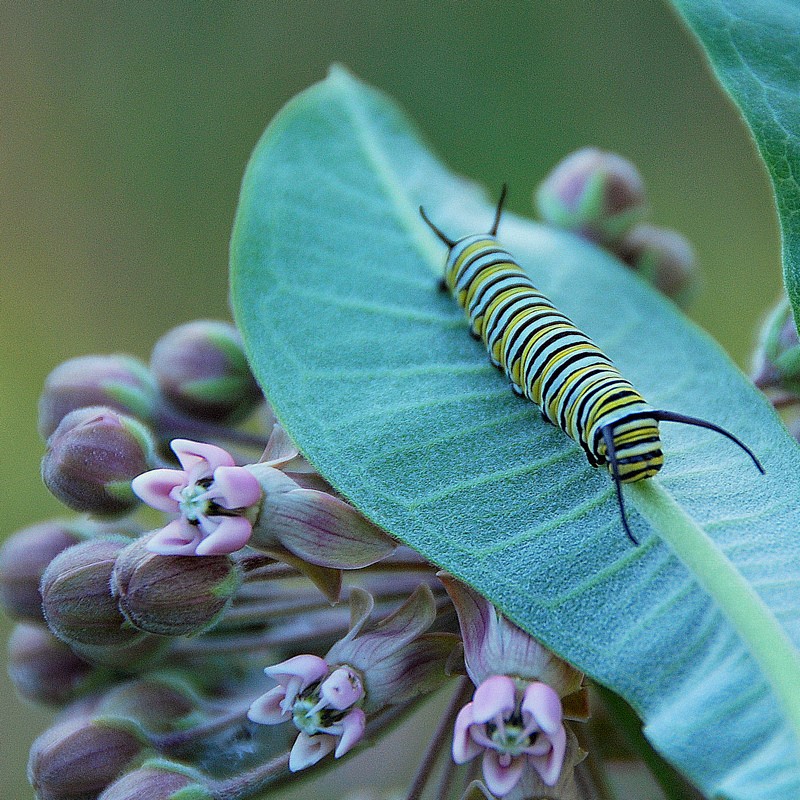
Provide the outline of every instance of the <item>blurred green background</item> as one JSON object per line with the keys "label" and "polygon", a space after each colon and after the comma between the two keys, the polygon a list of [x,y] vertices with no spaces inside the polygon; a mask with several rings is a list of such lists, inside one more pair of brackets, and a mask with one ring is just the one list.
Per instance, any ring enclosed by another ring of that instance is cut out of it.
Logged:
{"label": "blurred green background", "polygon": [[[79,354],[124,351],[146,358],[158,335],[189,318],[227,316],[227,246],[243,167],[262,129],[287,99],[322,76],[335,60],[401,101],[451,168],[496,190],[504,180],[511,185],[510,209],[529,215],[531,190],[551,166],[572,149],[591,144],[620,152],[639,165],[649,189],[654,221],[680,229],[696,245],[705,284],[690,314],[746,367],[758,324],[780,292],[779,234],[765,172],[738,115],[706,70],[702,56],[666,2],[553,0],[492,2],[372,2],[295,0],[291,3],[32,2],[2,5],[0,12],[0,201],[2,453],[0,472],[3,533],[62,512],[37,479],[43,445],[36,433],[36,400],[44,377],[58,362]],[[24,773],[27,748],[50,715],[19,703],[2,675],[3,746],[0,752],[0,781],[5,798],[31,797]],[[377,777],[355,763],[345,786],[369,786]],[[401,747],[412,763],[426,738],[418,733]],[[384,770],[377,780],[388,788],[402,779]],[[341,789],[325,788],[316,796],[338,798]],[[2,619],[0,631],[6,637],[11,625]]]}

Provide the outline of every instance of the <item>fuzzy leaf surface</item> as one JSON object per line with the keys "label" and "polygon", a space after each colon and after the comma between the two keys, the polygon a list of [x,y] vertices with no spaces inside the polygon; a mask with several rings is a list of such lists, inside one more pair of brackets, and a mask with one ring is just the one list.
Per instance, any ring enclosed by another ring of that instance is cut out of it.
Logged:
{"label": "fuzzy leaf surface", "polygon": [[455,237],[489,229],[494,208],[481,191],[445,170],[394,103],[336,68],[329,77],[292,100],[268,127],[246,170],[232,241],[232,301],[253,369],[287,431],[323,475],[370,519],[488,597],[516,623],[635,706],[655,747],[711,796],[747,800],[796,800],[800,793],[797,643],[800,639],[800,472],[796,447],[770,407],[715,343],[611,256],[570,235],[506,214],[498,235],[541,289],[604,349],[653,405],[709,419],[732,430],[752,447],[768,470],[763,478],[737,446],[709,430],[663,424],[666,465],[657,478],[624,488],[632,525],[642,544],[635,548],[624,535],[609,473],[591,467],[573,441],[541,419],[537,406],[512,394],[503,376],[490,365],[482,345],[469,337],[463,311],[436,288],[446,251],[418,216],[420,203],[443,230]]}
{"label": "fuzzy leaf surface", "polygon": [[717,77],[739,108],[749,127],[768,170],[773,187],[781,227],[784,279],[796,321],[800,321],[800,3],[785,0],[672,0],[699,40]]}

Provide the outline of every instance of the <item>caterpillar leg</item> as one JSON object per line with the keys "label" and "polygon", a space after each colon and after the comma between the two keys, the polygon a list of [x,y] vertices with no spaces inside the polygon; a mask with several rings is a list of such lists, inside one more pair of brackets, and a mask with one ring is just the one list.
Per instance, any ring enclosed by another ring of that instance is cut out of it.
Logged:
{"label": "caterpillar leg", "polygon": [[448,287],[444,276],[437,281],[437,291],[441,293],[448,293]]}

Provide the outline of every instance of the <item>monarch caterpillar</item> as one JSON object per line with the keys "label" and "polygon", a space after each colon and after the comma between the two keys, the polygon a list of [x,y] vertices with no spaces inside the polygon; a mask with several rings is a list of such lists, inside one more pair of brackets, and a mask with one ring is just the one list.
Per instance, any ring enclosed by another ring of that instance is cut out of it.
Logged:
{"label": "monarch caterpillar", "polygon": [[668,411],[654,409],[619,372],[608,357],[534,286],[528,277],[496,238],[507,188],[503,186],[492,227],[487,234],[473,234],[454,241],[437,228],[420,206],[421,217],[449,250],[440,289],[450,291],[469,317],[471,334],[485,343],[492,364],[505,372],[515,393],[536,403],[546,421],[553,423],[582,447],[592,467],[606,465],[614,481],[623,529],[631,540],[638,544],[630,529],[625,512],[621,484],[651,478],[662,468],[663,458],[658,423],[665,420],[707,428],[726,436],[744,450],[763,475],[764,469],[752,451],[732,433],[708,421]]}

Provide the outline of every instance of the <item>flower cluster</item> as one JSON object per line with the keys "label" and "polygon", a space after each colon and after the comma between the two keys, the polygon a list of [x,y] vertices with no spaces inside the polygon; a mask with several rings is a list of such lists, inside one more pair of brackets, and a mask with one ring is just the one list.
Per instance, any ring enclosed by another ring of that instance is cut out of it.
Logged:
{"label": "flower cluster", "polygon": [[[580,673],[512,623],[481,596],[392,539],[346,501],[319,475],[280,426],[250,372],[238,333],[228,324],[204,320],[177,327],[156,343],[148,366],[127,355],[91,356],[69,360],[46,378],[38,426],[47,443],[41,471],[45,484],[75,515],[32,526],[11,536],[0,551],[0,606],[18,622],[10,640],[10,674],[21,696],[59,710],[57,722],[32,744],[28,773],[39,800],[248,799],[327,758],[339,759],[380,735],[439,687],[451,686],[452,696],[408,795],[420,798],[440,757],[445,760],[437,797],[570,800],[576,796],[575,777],[585,756],[570,725],[588,718],[587,688]],[[626,228],[640,219],[644,196],[630,168],[594,153],[566,164],[539,195],[542,208],[558,222],[608,246],[634,248]],[[577,226],[555,207],[561,200],[582,218]]]}

